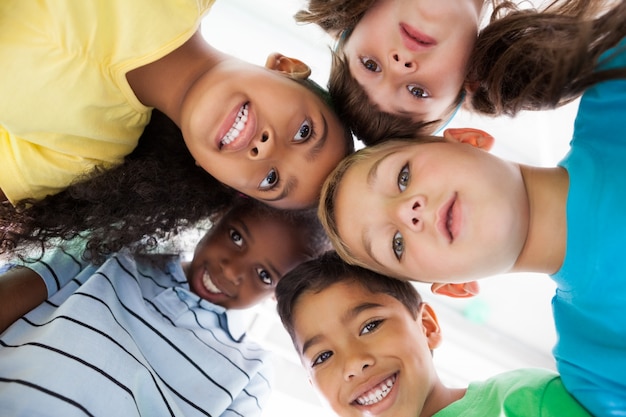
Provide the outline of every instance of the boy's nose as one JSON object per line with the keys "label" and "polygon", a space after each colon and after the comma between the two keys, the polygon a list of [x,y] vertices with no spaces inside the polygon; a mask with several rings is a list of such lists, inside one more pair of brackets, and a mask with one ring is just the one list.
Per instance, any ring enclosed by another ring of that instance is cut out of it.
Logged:
{"label": "boy's nose", "polygon": [[275,141],[270,137],[269,133],[264,132],[259,138],[252,139],[251,146],[249,153],[250,158],[255,159],[265,159],[269,158],[272,154],[273,149],[275,144],[274,143]]}
{"label": "boy's nose", "polygon": [[404,225],[410,230],[416,232],[420,232],[424,228],[423,216],[423,212],[425,205],[425,198],[421,196],[412,196],[398,201],[395,207],[395,215],[400,223]]}
{"label": "boy's nose", "polygon": [[372,356],[365,352],[358,351],[354,349],[350,352],[350,357],[346,359],[344,371],[344,377],[345,381],[349,381],[353,378],[362,375],[366,370],[368,368],[374,365],[374,360]]}

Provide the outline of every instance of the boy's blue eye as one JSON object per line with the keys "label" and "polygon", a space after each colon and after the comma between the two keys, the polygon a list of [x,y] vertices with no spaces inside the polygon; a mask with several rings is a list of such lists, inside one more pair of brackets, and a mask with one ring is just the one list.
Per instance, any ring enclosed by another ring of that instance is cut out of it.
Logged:
{"label": "boy's blue eye", "polygon": [[267,191],[275,187],[278,183],[279,178],[276,170],[272,168],[268,173],[267,175],[259,185],[259,189],[263,191]]}
{"label": "boy's blue eye", "polygon": [[271,274],[264,269],[262,268],[256,268],[256,272],[258,276],[263,283],[267,285],[271,285],[273,284],[273,280]]}
{"label": "boy's blue eye", "polygon": [[313,126],[311,122],[307,120],[302,123],[297,133],[294,137],[294,141],[297,142],[303,142],[307,140],[311,137],[312,137],[313,131]]}
{"label": "boy's blue eye", "polygon": [[379,72],[381,71],[380,67],[376,61],[370,58],[364,57],[360,58],[361,63],[366,70],[373,72]]}
{"label": "boy's blue eye", "polygon": [[409,165],[405,164],[402,168],[398,176],[398,180],[397,181],[399,190],[402,192],[405,191],[405,190],[408,185],[410,178],[410,174]]}
{"label": "boy's blue eye", "polygon": [[324,351],[326,352],[323,352],[315,358],[314,359],[312,365],[314,367],[323,363],[329,359],[333,354],[333,353],[329,351]]}
{"label": "boy's blue eye", "polygon": [[413,85],[408,85],[407,88],[410,94],[417,98],[429,98],[430,94],[423,88],[419,86]]}
{"label": "boy's blue eye", "polygon": [[392,244],[392,248],[397,259],[401,260],[404,250],[404,240],[400,232],[396,232],[393,237]]}
{"label": "boy's blue eye", "polygon": [[366,334],[371,332],[378,328],[383,321],[384,320],[374,320],[370,322],[369,322],[365,325],[361,331],[360,335]]}
{"label": "boy's blue eye", "polygon": [[241,247],[242,247],[244,243],[243,238],[239,232],[235,229],[231,228],[228,231],[230,237],[232,241],[236,246]]}

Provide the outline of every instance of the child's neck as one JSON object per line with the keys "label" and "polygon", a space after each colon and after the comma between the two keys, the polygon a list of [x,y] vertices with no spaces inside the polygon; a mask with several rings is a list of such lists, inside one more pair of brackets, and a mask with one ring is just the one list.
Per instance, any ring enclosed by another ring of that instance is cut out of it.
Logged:
{"label": "child's neck", "polygon": [[438,380],[424,405],[418,417],[430,417],[451,404],[461,399],[467,393],[467,388],[450,388],[445,386]]}
{"label": "child's neck", "polygon": [[556,272],[560,269],[565,255],[567,226],[566,225],[566,207],[569,184],[569,178],[567,172],[562,168],[544,168],[521,166],[521,170],[524,180],[529,202],[529,223],[526,243],[511,272],[538,272],[551,274]]}
{"label": "child's neck", "polygon": [[127,79],[136,96],[144,105],[159,109],[175,122],[179,126],[181,104],[187,92],[194,82],[221,61],[229,56],[211,47],[202,37],[198,30],[188,41],[172,52],[160,59],[131,71],[127,75]]}

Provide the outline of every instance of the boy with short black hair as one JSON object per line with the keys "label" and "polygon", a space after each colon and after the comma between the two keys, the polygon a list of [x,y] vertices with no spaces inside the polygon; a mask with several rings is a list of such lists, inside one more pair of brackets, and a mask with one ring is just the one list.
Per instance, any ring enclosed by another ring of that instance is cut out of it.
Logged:
{"label": "boy with short black hair", "polygon": [[441,331],[434,310],[422,300],[413,285],[342,261],[335,252],[328,252],[320,257],[299,265],[283,278],[276,288],[279,315],[292,340],[313,385],[340,417],[365,416],[421,417],[472,416],[488,417],[517,416],[589,416],[585,409],[567,393],[558,375],[544,369],[521,369],[501,374],[482,382],[473,382],[466,388],[448,388],[440,381],[432,360],[432,352],[441,342]]}

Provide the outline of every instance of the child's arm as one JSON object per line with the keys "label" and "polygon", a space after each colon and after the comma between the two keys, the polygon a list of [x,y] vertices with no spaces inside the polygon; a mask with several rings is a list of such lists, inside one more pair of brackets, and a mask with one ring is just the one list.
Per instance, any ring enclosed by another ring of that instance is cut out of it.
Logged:
{"label": "child's arm", "polygon": [[66,284],[76,277],[89,263],[82,259],[82,254],[84,250],[84,241],[80,238],[67,242],[63,242],[60,246],[47,250],[39,260],[13,262],[0,269],[0,333],[14,322],[57,292]]}
{"label": "child's arm", "polygon": [[47,299],[47,289],[45,284],[40,275],[28,268],[19,266],[11,269],[0,275],[0,334],[4,330],[20,317]]}

